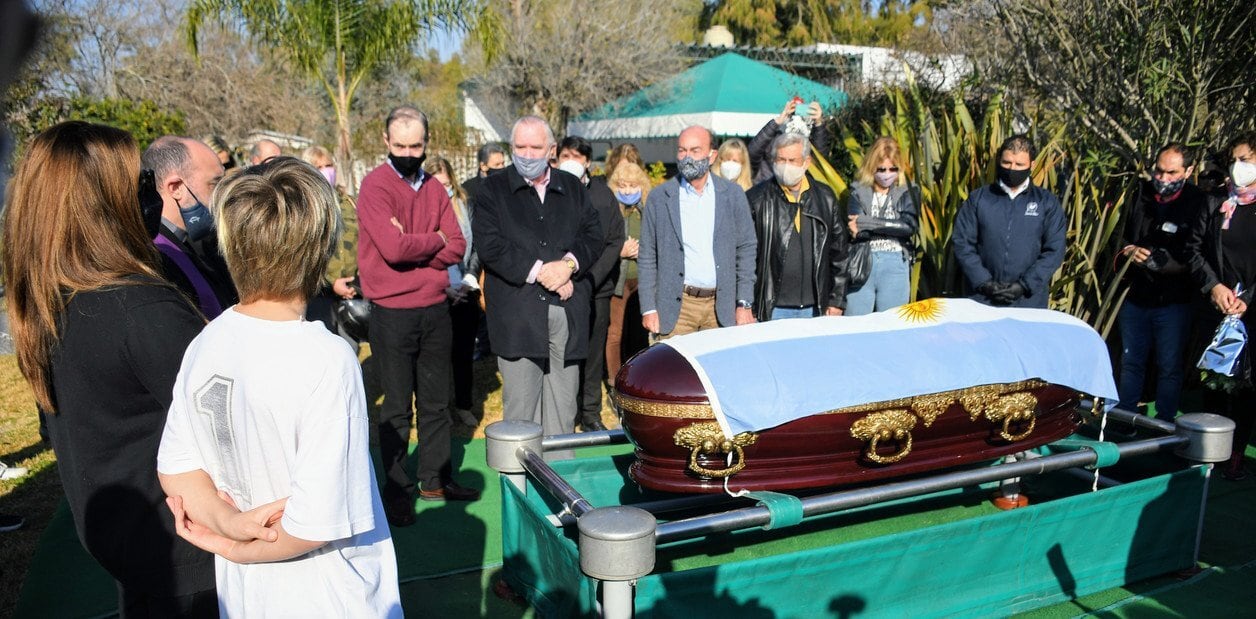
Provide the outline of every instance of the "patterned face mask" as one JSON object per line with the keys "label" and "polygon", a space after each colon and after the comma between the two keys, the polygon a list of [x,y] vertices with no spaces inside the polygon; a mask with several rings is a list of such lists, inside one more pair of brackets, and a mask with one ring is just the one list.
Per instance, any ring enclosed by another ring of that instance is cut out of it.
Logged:
{"label": "patterned face mask", "polygon": [[710,163],[707,158],[701,158],[697,159],[687,156],[678,160],[677,165],[679,173],[688,181],[693,181],[705,176],[709,172]]}

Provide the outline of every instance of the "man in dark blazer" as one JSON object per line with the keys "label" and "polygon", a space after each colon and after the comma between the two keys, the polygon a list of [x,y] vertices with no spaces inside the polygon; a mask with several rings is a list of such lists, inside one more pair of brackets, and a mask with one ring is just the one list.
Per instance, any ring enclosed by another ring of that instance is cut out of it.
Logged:
{"label": "man in dark blazer", "polygon": [[547,123],[537,116],[527,116],[516,122],[511,134],[512,164],[499,174],[486,177],[474,201],[473,242],[485,271],[484,293],[490,340],[503,380],[503,417],[508,420],[527,420],[542,424],[544,434],[570,433],[576,418],[579,362],[587,356],[592,286],[588,272],[601,253],[605,241],[598,217],[580,180],[566,172],[550,168],[549,161],[555,154],[555,139]]}
{"label": "man in dark blazer", "polygon": [[[224,169],[214,152],[201,141],[175,136],[161,136],[142,153],[141,163],[143,168],[153,170],[158,192],[162,200],[161,225],[154,240],[160,252],[164,275],[194,301],[206,318],[211,320],[239,300],[236,291],[217,246],[216,237],[208,206],[214,188],[224,175]],[[193,226],[188,222],[193,216],[199,220],[199,225]]]}
{"label": "man in dark blazer", "polygon": [[708,171],[716,155],[714,135],[705,127],[693,126],[681,132],[678,141],[678,176],[667,181],[651,192],[644,210],[638,258],[639,290],[643,326],[652,334],[668,337],[715,327],[755,323],[752,301],[754,297],[756,239],[747,198],[739,186]]}

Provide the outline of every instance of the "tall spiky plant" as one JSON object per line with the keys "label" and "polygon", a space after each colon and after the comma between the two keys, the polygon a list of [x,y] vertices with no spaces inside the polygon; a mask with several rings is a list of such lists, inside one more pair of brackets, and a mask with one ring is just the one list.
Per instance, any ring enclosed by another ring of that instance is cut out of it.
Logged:
{"label": "tall spiky plant", "polygon": [[[953,225],[957,212],[972,190],[994,181],[997,149],[1011,133],[1012,111],[1003,96],[996,94],[987,103],[978,126],[961,95],[954,95],[945,109],[930,109],[919,87],[910,81],[906,86],[886,91],[886,108],[876,129],[867,122],[845,129],[841,146],[857,168],[862,162],[864,146],[883,135],[894,137],[903,149],[908,179],[920,188],[921,198],[917,258],[912,277],[913,298],[960,295],[963,291],[963,276],[952,250]],[[1114,161],[1091,154],[1082,155],[1080,146],[1070,143],[1062,126],[1055,127],[1034,162],[1032,176],[1036,184],[1058,190],[1068,222],[1068,247],[1064,264],[1053,280],[1050,289],[1051,306],[1088,322],[1106,337],[1114,324],[1125,290],[1120,281],[1127,265],[1114,262],[1119,249],[1122,207],[1129,190],[1114,173]],[[843,195],[849,182],[822,156],[813,156],[812,174]]]}

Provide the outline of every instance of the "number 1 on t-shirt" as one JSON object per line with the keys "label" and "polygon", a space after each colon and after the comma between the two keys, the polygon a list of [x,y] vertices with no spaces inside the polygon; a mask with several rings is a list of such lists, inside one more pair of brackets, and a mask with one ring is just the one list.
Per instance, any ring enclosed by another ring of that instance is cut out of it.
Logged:
{"label": "number 1 on t-shirt", "polygon": [[209,417],[219,460],[219,489],[225,491],[233,497],[239,509],[245,510],[251,508],[251,494],[246,480],[240,473],[232,421],[232,401],[233,379],[215,375],[194,393],[194,401],[198,412]]}

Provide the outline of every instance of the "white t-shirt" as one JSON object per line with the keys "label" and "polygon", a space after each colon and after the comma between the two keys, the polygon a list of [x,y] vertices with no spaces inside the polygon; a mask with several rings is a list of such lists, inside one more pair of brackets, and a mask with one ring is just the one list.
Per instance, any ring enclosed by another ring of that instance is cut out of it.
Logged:
{"label": "white t-shirt", "polygon": [[316,322],[264,320],[247,316],[230,308],[210,323],[190,345],[183,358],[158,455],[158,470],[165,475],[205,469],[219,489],[227,491],[242,511],[289,496],[281,526],[297,538],[330,543],[298,558],[282,562],[242,565],[216,557],[216,576],[220,613],[230,617],[402,617],[395,554],[368,453],[368,421],[360,369],[349,345]]}

